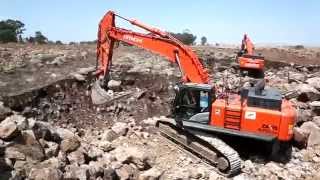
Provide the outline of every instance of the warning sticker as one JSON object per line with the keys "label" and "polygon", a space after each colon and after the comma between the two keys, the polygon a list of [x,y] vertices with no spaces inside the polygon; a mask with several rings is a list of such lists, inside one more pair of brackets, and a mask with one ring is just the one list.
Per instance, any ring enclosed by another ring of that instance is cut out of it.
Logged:
{"label": "warning sticker", "polygon": [[256,119],[256,112],[250,111],[246,111],[245,114],[245,119],[254,120]]}

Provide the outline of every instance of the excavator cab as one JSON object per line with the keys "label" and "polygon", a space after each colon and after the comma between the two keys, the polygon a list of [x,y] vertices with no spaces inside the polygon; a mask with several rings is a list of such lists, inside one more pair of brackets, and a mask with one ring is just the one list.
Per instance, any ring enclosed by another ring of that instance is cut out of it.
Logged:
{"label": "excavator cab", "polygon": [[173,105],[173,115],[177,122],[188,121],[195,122],[203,124],[209,124],[209,114],[211,107],[211,105],[215,98],[214,93],[214,89],[211,85],[205,84],[186,83],[182,84],[179,84],[175,86],[176,96]]}

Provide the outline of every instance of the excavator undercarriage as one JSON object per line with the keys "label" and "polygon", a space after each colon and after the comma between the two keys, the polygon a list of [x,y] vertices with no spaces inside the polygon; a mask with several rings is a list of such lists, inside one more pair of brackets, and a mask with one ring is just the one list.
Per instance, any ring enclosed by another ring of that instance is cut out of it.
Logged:
{"label": "excavator undercarriage", "polygon": [[162,121],[157,121],[156,125],[159,129],[161,135],[176,143],[176,144],[195,155],[202,160],[215,168],[220,174],[228,177],[236,174],[240,172],[241,168],[241,160],[237,152],[232,148],[221,140],[214,136],[209,134],[189,129],[179,127],[174,120]]}

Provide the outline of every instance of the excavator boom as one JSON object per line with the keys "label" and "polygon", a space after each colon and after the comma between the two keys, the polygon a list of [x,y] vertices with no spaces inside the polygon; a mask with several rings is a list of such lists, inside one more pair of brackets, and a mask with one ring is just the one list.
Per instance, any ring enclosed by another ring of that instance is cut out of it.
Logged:
{"label": "excavator boom", "polygon": [[[118,15],[111,11],[109,11],[100,22],[99,27],[97,49],[97,58],[99,62],[98,70],[98,74],[107,78],[110,68],[112,60],[113,47],[115,41],[121,41],[141,48],[146,49],[163,56],[170,61],[174,63],[177,63],[183,76],[183,81],[186,82],[202,83],[205,84],[209,83],[209,76],[207,71],[202,65],[200,61],[196,55],[191,48],[183,44],[173,37],[168,33],[155,28],[150,27],[141,23],[136,20],[129,20]],[[115,27],[115,18],[116,16],[128,21],[132,24],[145,30],[150,32],[149,34],[145,34],[131,31],[126,29]]]}
{"label": "excavator boom", "polygon": [[245,34],[242,41],[241,50],[243,50],[246,54],[250,55],[254,55],[254,46],[252,42],[248,36],[249,35]]}

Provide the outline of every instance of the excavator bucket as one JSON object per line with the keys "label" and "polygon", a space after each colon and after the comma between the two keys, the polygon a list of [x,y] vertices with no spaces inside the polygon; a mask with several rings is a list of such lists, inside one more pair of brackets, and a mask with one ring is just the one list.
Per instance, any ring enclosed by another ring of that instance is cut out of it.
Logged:
{"label": "excavator bucket", "polygon": [[112,94],[107,92],[104,88],[101,87],[100,82],[98,79],[97,81],[95,81],[92,87],[91,91],[91,95],[92,103],[96,105],[98,105],[106,103],[112,99]]}
{"label": "excavator bucket", "polygon": [[130,97],[131,96],[137,98],[139,98],[143,93],[144,95],[145,91],[129,90],[127,90],[119,92],[115,92],[111,90],[106,91],[101,84],[100,80],[97,80],[93,85],[91,89],[91,95],[92,103],[96,105],[107,104],[109,104],[115,101]]}

